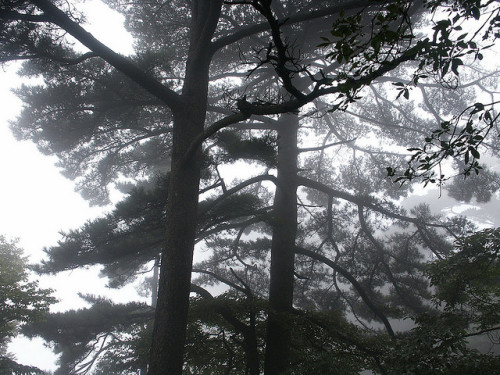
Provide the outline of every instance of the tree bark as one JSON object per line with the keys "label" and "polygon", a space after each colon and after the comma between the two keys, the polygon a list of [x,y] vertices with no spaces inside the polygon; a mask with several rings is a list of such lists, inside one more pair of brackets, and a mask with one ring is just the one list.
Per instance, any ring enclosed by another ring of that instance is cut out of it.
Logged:
{"label": "tree bark", "polygon": [[201,160],[200,148],[187,159],[185,156],[194,140],[203,133],[207,103],[209,68],[212,56],[210,45],[213,34],[219,18],[222,0],[208,1],[200,0],[192,2],[192,16],[190,34],[190,46],[186,66],[186,72],[182,95],[183,106],[181,110],[174,111],[172,166],[168,196],[166,228],[166,250],[162,253],[158,297],[154,323],[152,344],[148,375],[182,375],[183,359],[188,314],[194,244],[197,220],[198,200]]}
{"label": "tree bark", "polygon": [[297,228],[297,133],[299,121],[297,115],[291,114],[285,114],[280,117],[278,128],[278,165],[277,184],[274,203],[273,226],[273,233],[271,249],[270,287],[269,294],[269,315],[268,319],[265,364],[265,375],[287,374],[289,369],[291,334],[290,320],[292,315],[293,300],[295,243]]}

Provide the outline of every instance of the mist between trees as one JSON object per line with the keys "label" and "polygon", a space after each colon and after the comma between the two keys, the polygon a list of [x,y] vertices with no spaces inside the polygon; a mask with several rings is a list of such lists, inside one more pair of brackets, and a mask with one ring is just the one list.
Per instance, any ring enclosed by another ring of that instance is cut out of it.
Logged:
{"label": "mist between trees", "polygon": [[[82,296],[93,307],[48,315],[44,321],[22,327],[24,335],[44,337],[60,355],[58,374],[358,374],[366,370],[379,374],[482,374],[498,372],[499,358],[487,350],[480,353],[467,343],[478,335],[498,345],[499,310],[499,232],[495,229],[480,230],[464,216],[439,217],[426,205],[402,209],[417,183],[438,184],[443,193],[459,201],[488,202],[499,189],[496,167],[499,145],[497,122],[498,72],[485,56],[494,49],[500,21],[498,3],[484,1],[417,2],[407,1],[153,1],[135,4],[109,0],[104,2],[125,15],[127,29],[135,39],[135,54],[125,57],[111,50],[81,28],[83,18],[68,1],[3,1],[0,6],[0,61],[25,60],[22,75],[43,77],[44,85],[21,87],[17,93],[26,106],[12,128],[17,138],[34,141],[44,153],[57,156],[64,174],[75,181],[77,190],[93,204],[107,204],[109,189],[118,187],[128,194],[111,213],[65,234],[57,246],[47,249],[47,259],[35,268],[42,274],[100,264],[104,281],[116,289],[144,275],[153,296],[151,305],[137,303],[117,304],[100,296]],[[80,55],[64,37],[69,34],[89,49]],[[413,329],[396,330],[403,320]],[[480,162],[486,156],[492,161],[491,168]]]}

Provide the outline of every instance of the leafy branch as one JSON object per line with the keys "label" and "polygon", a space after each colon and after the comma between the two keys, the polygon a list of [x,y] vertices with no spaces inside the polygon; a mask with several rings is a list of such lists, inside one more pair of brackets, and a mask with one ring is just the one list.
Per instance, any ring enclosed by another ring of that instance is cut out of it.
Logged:
{"label": "leafy branch", "polygon": [[[396,177],[394,181],[403,183],[420,177],[426,186],[429,182],[441,184],[449,178],[441,172],[443,162],[448,158],[463,159],[465,166],[461,173],[467,178],[473,171],[477,174],[483,169],[479,162],[480,156],[479,148],[496,124],[500,115],[495,113],[494,107],[498,102],[486,104],[478,102],[468,107],[458,115],[451,120],[442,122],[440,128],[433,131],[429,136],[425,137],[425,145],[421,147],[407,148],[413,154],[408,162],[408,167],[401,176],[393,167],[387,167],[387,173],[389,177]],[[436,175],[436,167],[441,173]]]}

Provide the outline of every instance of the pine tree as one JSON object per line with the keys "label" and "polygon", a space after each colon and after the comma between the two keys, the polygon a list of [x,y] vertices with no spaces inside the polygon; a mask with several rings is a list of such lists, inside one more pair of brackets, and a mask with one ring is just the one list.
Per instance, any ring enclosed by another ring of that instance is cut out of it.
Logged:
{"label": "pine tree", "polygon": [[19,375],[26,374],[30,375],[43,374],[43,371],[33,366],[28,366],[18,363],[12,358],[12,354],[7,352],[7,343],[18,334],[20,326],[43,321],[50,305],[56,301],[51,294],[53,290],[40,288],[37,282],[30,280],[27,263],[27,258],[23,256],[23,250],[19,248],[15,242],[8,241],[4,236],[0,235],[0,370],[2,374],[8,374]]}

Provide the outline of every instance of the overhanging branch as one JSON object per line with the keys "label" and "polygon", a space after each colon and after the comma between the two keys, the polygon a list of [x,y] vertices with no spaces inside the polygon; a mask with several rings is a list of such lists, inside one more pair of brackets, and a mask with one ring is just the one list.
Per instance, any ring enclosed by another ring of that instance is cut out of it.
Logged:
{"label": "overhanging branch", "polygon": [[[327,7],[314,11],[308,11],[303,13],[299,13],[291,16],[286,19],[286,24],[289,25],[306,21],[310,21],[337,14],[343,11],[351,10],[365,7],[372,2],[368,0],[355,0],[347,2],[342,2],[342,4]],[[216,40],[212,45],[213,50],[216,51],[240,40],[270,29],[268,22],[263,22],[256,25],[240,28],[242,29],[236,31],[231,35]],[[284,19],[279,19],[278,22],[283,23]],[[251,1],[246,4],[251,5]]]}
{"label": "overhanging branch", "polygon": [[60,27],[74,37],[80,42],[119,71],[138,84],[153,95],[158,98],[174,111],[180,108],[183,103],[179,94],[165,86],[154,78],[146,74],[131,61],[123,56],[115,52],[98,40],[77,23],[70,19],[67,14],[58,8],[50,0],[34,0],[33,3],[44,12],[44,16],[50,22]]}
{"label": "overhanging branch", "polygon": [[387,318],[376,305],[372,302],[370,298],[361,285],[355,278],[355,277],[346,270],[334,262],[322,255],[314,252],[310,250],[297,246],[295,249],[295,253],[304,255],[317,260],[327,265],[333,269],[347,279],[353,286],[356,290],[363,301],[372,311],[383,323],[388,333],[392,337],[396,336]]}
{"label": "overhanging branch", "polygon": [[412,223],[416,225],[423,225],[431,227],[437,227],[446,228],[446,226],[442,224],[432,223],[424,223],[421,219],[414,217],[410,217],[398,214],[377,205],[368,197],[360,197],[338,190],[332,188],[324,184],[301,176],[297,176],[298,185],[303,186],[320,191],[329,196],[342,199],[350,202],[362,207],[365,207],[383,214],[389,217],[400,220]]}

